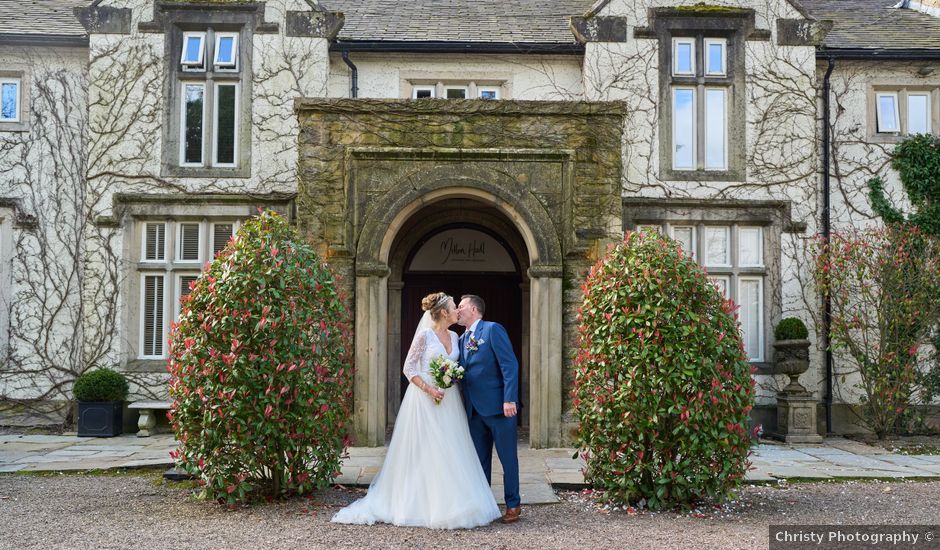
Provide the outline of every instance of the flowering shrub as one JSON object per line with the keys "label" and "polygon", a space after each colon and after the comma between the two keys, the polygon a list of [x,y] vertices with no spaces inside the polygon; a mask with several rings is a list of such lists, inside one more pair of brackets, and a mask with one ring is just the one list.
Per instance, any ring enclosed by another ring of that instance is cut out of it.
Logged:
{"label": "flowering shrub", "polygon": [[169,416],[180,447],[173,453],[178,465],[203,481],[207,497],[230,503],[247,500],[258,493],[273,497],[305,493],[328,484],[339,470],[341,457],[348,442],[345,435],[350,412],[352,364],[347,311],[339,298],[333,276],[310,246],[302,242],[282,217],[266,211],[246,223],[193,286],[170,337],[170,394],[174,402]]}
{"label": "flowering shrub", "polygon": [[910,408],[918,389],[923,357],[919,352],[920,346],[928,341],[932,327],[936,326],[940,310],[940,242],[912,224],[896,223],[886,228],[855,233],[832,235],[829,246],[819,245],[816,253],[815,280],[821,291],[829,293],[832,305],[831,322],[831,339],[833,348],[843,353],[860,379],[862,420],[879,437],[909,429],[912,418]]}
{"label": "flowering shrub", "polygon": [[753,386],[732,303],[724,299],[695,261],[683,254],[678,244],[654,232],[631,233],[593,267],[582,288],[584,297],[579,313],[579,340],[576,364],[575,411],[579,419],[578,444],[587,463],[586,480],[619,505],[643,501],[651,509],[690,505],[703,499],[720,499],[741,482],[748,467],[750,438],[746,428],[753,399]]}

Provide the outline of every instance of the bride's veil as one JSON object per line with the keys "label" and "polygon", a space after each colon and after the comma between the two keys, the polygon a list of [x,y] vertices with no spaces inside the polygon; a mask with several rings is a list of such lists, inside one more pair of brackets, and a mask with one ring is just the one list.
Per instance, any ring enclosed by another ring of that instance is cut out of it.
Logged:
{"label": "bride's veil", "polygon": [[412,341],[411,346],[414,346],[418,336],[424,329],[433,329],[433,321],[431,316],[430,311],[425,311],[419,323]]}

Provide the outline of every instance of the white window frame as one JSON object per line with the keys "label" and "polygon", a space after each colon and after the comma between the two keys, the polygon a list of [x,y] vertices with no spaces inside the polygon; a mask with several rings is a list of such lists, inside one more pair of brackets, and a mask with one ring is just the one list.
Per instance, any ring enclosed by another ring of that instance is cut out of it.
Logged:
{"label": "white window frame", "polygon": [[[899,92],[876,92],[876,103],[877,133],[887,133],[896,134],[901,132],[901,124],[899,100]],[[896,128],[887,128],[883,126],[885,118],[881,102],[882,97],[889,97],[893,98],[894,108],[894,119],[896,123]]]}
{"label": "white window frame", "polygon": [[[216,70],[227,71],[238,71],[239,44],[238,41],[239,33],[235,32],[215,32],[215,48],[213,54],[214,59],[213,64]],[[223,63],[219,58],[220,46],[222,38],[232,38],[233,42],[232,47],[232,59]]]}
{"label": "white window frame", "polygon": [[500,88],[492,86],[481,86],[477,88],[477,99],[483,99],[482,94],[485,92],[493,92],[495,95],[495,97],[491,99],[485,99],[485,100],[493,101],[501,99]]}
{"label": "white window frame", "polygon": [[906,93],[906,110],[907,120],[905,121],[907,126],[906,131],[907,134],[911,134],[910,125],[910,115],[911,111],[910,104],[910,98],[913,96],[922,97],[926,97],[926,112],[927,134],[932,134],[934,130],[932,123],[932,112],[933,94],[928,91],[910,91]]}
{"label": "white window frame", "polygon": [[[203,70],[205,66],[206,32],[200,31],[185,31],[183,34],[180,62],[184,70]],[[190,38],[198,38],[200,42],[198,62],[186,60],[187,47]]]}
{"label": "white window frame", "polygon": [[[674,37],[672,40],[672,72],[673,76],[694,76],[696,71],[696,39],[693,37]],[[690,71],[686,72],[679,71],[679,66],[678,45],[687,44],[690,48]]]}
{"label": "white window frame", "polygon": [[676,241],[675,234],[676,229],[691,229],[691,250],[683,250],[693,259],[697,258],[697,227],[693,224],[670,224],[669,231],[670,238]]}
{"label": "white window frame", "polygon": [[[179,110],[180,114],[179,155],[179,166],[184,167],[203,167],[206,161],[205,157],[206,143],[205,145],[206,125],[206,115],[208,104],[207,86],[205,81],[194,81],[184,80],[180,82],[180,99]],[[186,143],[185,139],[186,131],[186,86],[201,86],[203,90],[202,115],[201,158],[202,159],[199,163],[185,162],[185,153]]]}
{"label": "white window frame", "polygon": [[[166,299],[168,292],[167,277],[165,271],[142,271],[140,274],[139,284],[140,288],[139,313],[139,341],[138,358],[143,359],[164,359],[167,355],[167,347],[166,343],[168,334],[168,329]],[[162,355],[147,355],[144,353],[145,339],[145,319],[144,317],[146,305],[146,277],[161,277],[163,280],[163,292],[162,301],[160,305],[163,310],[163,320],[162,333],[160,337]]]}
{"label": "white window frame", "polygon": [[[432,99],[436,98],[436,86],[432,85],[428,85],[424,86],[414,86],[412,90],[412,99]],[[429,91],[431,95],[429,98],[418,98],[418,91]]]}
{"label": "white window frame", "polygon": [[15,99],[15,112],[13,118],[4,118],[0,113],[0,122],[8,123],[17,123],[21,121],[22,117],[22,79],[15,77],[2,77],[0,80],[0,94],[2,94],[2,84],[14,84],[16,92]]}
{"label": "white window frame", "polygon": [[[199,265],[203,259],[205,244],[204,223],[196,221],[175,221],[176,231],[176,249],[175,262],[182,264],[192,264]],[[187,260],[182,258],[183,252],[183,242],[182,238],[184,225],[195,225],[198,229],[198,250],[197,259],[193,260]]]}
{"label": "white window frame", "polygon": [[[749,362],[763,362],[765,354],[764,320],[765,314],[764,291],[764,275],[739,275],[737,279],[737,289],[738,303],[739,307],[744,307],[741,303],[741,297],[742,293],[741,288],[743,283],[752,281],[756,281],[758,285],[757,295],[759,299],[758,306],[758,345],[759,355],[756,357],[747,357]],[[744,335],[742,330],[742,340]]]}
{"label": "white window frame", "polygon": [[[155,221],[141,221],[139,226],[140,234],[140,263],[155,264],[163,264],[167,263],[168,249],[170,242],[167,231],[167,223]],[[163,258],[157,259],[147,259],[147,225],[162,225],[163,229],[164,243]]]}
{"label": "white window frame", "polygon": [[229,240],[236,234],[240,226],[240,222],[237,219],[232,221],[218,221],[209,223],[209,232],[206,239],[211,239],[211,241],[207,243],[206,250],[209,255],[206,261],[209,262],[215,259],[216,251],[213,251],[215,234],[215,227],[218,225],[232,225],[232,231],[229,237]]}
{"label": "white window frame", "polygon": [[[469,86],[455,85],[448,85],[444,87],[443,99],[469,99],[470,95]],[[465,93],[463,98],[449,98],[447,92],[451,90],[461,90]]]}
{"label": "white window frame", "polygon": [[[707,76],[727,76],[727,39],[723,38],[704,38],[704,45],[703,61],[704,65],[704,74]],[[710,57],[709,50],[711,45],[719,45],[721,48],[721,70],[717,72],[713,71],[710,71],[709,63]]]}
{"label": "white window frame", "polygon": [[[731,275],[707,275],[709,280],[714,286],[714,282],[719,280],[724,283],[724,293],[723,295],[726,300],[731,298]],[[717,291],[718,290],[717,285],[715,285]]]}
{"label": "white window frame", "polygon": [[183,295],[184,286],[182,280],[183,277],[187,277],[194,276],[198,278],[202,273],[199,271],[193,272],[179,271],[174,273],[175,286],[174,293],[174,322],[178,320],[181,312],[181,299]]}
{"label": "white window frame", "polygon": [[706,87],[704,90],[704,101],[705,105],[704,112],[704,136],[707,144],[708,138],[708,133],[711,122],[709,119],[708,98],[708,94],[716,92],[721,92],[723,99],[724,116],[721,121],[721,125],[723,145],[722,151],[723,153],[720,166],[709,166],[709,160],[707,152],[707,145],[703,155],[703,159],[704,169],[708,171],[726,171],[728,168],[728,149],[729,145],[728,134],[728,89],[719,87]]}
{"label": "white window frame", "polygon": [[[732,255],[733,251],[732,234],[732,227],[729,225],[706,225],[704,229],[704,233],[702,241],[703,251],[703,266],[707,267],[729,268],[733,267],[733,260]],[[709,230],[720,229],[724,230],[726,240],[726,263],[712,263],[712,259],[709,254],[708,243],[708,236]]]}
{"label": "white window frame", "polygon": [[[697,88],[693,86],[672,86],[672,93],[671,104],[672,110],[672,141],[671,145],[672,151],[672,169],[676,171],[692,171],[697,170],[698,164],[698,150],[697,146],[698,138],[698,97]],[[676,92],[681,90],[692,91],[692,159],[691,166],[687,167],[681,167],[677,166],[677,161],[676,140],[678,120],[676,105]]]}
{"label": "white window frame", "polygon": [[[211,144],[212,150],[212,167],[234,167],[238,166],[239,159],[238,157],[239,141],[238,137],[240,124],[239,116],[240,94],[240,85],[236,82],[216,82],[213,87],[213,121],[212,140]],[[219,95],[218,91],[220,86],[235,86],[234,127],[234,134],[233,139],[234,143],[233,162],[229,163],[220,163],[218,160],[218,134],[220,109],[218,103],[218,99]],[[204,108],[206,103],[204,99]]]}
{"label": "white window frame", "polygon": [[[738,266],[742,268],[765,268],[764,260],[764,234],[763,227],[759,226],[755,226],[739,225],[737,228],[737,242]],[[745,264],[742,259],[741,248],[743,240],[741,237],[741,232],[751,230],[757,230],[757,243],[758,263],[754,264]]]}

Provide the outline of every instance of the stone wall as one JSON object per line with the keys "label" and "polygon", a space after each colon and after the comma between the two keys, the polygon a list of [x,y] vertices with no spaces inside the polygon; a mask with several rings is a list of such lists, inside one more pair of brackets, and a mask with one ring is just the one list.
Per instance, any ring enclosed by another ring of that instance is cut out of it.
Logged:
{"label": "stone wall", "polygon": [[0,49],[0,76],[20,78],[20,124],[0,124],[0,401],[55,402],[68,398],[71,380],[81,369],[81,305],[79,300],[81,260],[79,250],[84,223],[83,200],[87,98],[87,53],[80,48],[3,45]]}

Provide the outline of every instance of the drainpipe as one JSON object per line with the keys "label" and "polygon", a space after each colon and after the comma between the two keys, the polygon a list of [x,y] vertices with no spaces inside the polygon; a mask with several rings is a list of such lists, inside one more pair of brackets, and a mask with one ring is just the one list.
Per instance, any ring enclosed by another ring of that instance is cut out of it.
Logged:
{"label": "drainpipe", "polygon": [[[830,78],[835,66],[834,57],[827,57],[828,64],[823,83],[823,196],[824,206],[822,216],[822,224],[823,240],[826,245],[830,244],[831,231],[830,208],[830,167],[831,163],[830,154],[831,150],[830,121]],[[826,391],[824,396],[826,419],[826,434],[832,433],[833,374],[833,360],[831,348],[831,295],[828,291],[824,293],[823,341],[825,354]]]}
{"label": "drainpipe", "polygon": [[351,70],[351,79],[350,98],[358,98],[358,69],[354,63],[349,59],[349,50],[342,50],[342,58],[345,63]]}

